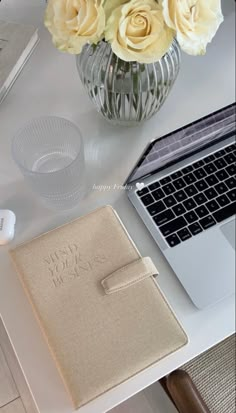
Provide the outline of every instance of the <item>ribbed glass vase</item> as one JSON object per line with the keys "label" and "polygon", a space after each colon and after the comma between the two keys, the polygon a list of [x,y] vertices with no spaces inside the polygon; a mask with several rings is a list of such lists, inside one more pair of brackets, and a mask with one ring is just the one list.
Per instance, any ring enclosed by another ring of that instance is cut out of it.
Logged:
{"label": "ribbed glass vase", "polygon": [[143,121],[148,119],[156,113],[164,102],[168,95],[175,81],[179,71],[181,58],[179,45],[175,39],[167,52],[158,62],[150,64],[143,64],[135,62],[126,62],[118,58],[112,51],[110,44],[104,41],[99,42],[97,45],[85,45],[80,55],[76,56],[77,67],[81,80],[96,108],[106,119],[114,124],[129,126],[135,125]]}

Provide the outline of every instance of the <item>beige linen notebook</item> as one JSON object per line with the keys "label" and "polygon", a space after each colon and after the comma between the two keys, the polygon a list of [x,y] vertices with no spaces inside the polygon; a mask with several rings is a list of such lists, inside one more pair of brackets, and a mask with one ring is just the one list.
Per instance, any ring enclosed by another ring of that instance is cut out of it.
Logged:
{"label": "beige linen notebook", "polygon": [[72,222],[47,233],[14,249],[11,253],[21,280],[30,300],[63,380],[76,408],[80,407],[171,353],[179,349],[187,343],[187,337],[169,307],[152,276],[157,270],[149,257],[142,258],[130,238],[112,207],[106,206]]}

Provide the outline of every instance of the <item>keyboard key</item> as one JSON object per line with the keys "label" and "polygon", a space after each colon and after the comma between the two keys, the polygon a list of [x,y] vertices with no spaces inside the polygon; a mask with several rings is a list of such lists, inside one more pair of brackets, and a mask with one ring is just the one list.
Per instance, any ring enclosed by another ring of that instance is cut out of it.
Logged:
{"label": "keyboard key", "polygon": [[219,204],[222,207],[228,205],[230,202],[229,197],[228,199],[227,195],[224,194],[216,198],[216,200]]}
{"label": "keyboard key", "polygon": [[236,187],[236,179],[233,177],[228,178],[225,182],[225,184],[229,187],[227,188],[231,189]]}
{"label": "keyboard key", "polygon": [[196,202],[192,199],[190,198],[183,202],[184,207],[189,211],[190,210],[191,210],[197,206]]}
{"label": "keyboard key", "polygon": [[226,161],[222,158],[218,159],[214,162],[214,163],[217,168],[217,169],[221,169],[226,167],[227,165]]}
{"label": "keyboard key", "polygon": [[187,187],[186,186],[185,191],[189,197],[190,197],[197,194],[198,191],[197,190],[195,186],[193,185],[191,185]]}
{"label": "keyboard key", "polygon": [[230,145],[225,148],[225,152],[228,153],[236,149],[236,145],[234,144],[232,144]]}
{"label": "keyboard key", "polygon": [[149,187],[148,187],[150,191],[152,191],[160,187],[160,186],[159,182],[154,182],[156,183],[151,183],[153,184],[149,185]]}
{"label": "keyboard key", "polygon": [[217,171],[217,170],[216,166],[212,163],[211,163],[207,165],[206,164],[204,168],[207,173],[207,174],[211,174]]}
{"label": "keyboard key", "polygon": [[220,207],[216,200],[212,200],[206,203],[206,205],[207,209],[211,212],[213,212],[220,208]]}
{"label": "keyboard key", "polygon": [[228,191],[228,189],[224,182],[221,182],[215,186],[215,190],[217,191],[219,195],[223,194]]}
{"label": "keyboard key", "polygon": [[170,235],[170,236],[166,238],[166,240],[171,248],[172,247],[173,247],[179,244],[181,243],[179,242],[181,242],[179,238],[176,234],[174,234]]}
{"label": "keyboard key", "polygon": [[217,191],[219,195],[227,192],[228,189],[226,185],[222,182],[220,183],[215,186],[215,190]]}
{"label": "keyboard key", "polygon": [[208,186],[204,179],[201,180],[195,183],[196,188],[200,191],[203,191],[208,188]]}
{"label": "keyboard key", "polygon": [[207,199],[205,195],[203,194],[199,194],[195,195],[193,199],[194,199],[197,204],[200,205],[207,202]]}
{"label": "keyboard key", "polygon": [[215,156],[216,155],[212,154],[208,156],[203,159],[203,160],[206,164],[212,162],[214,159],[215,161]]}
{"label": "keyboard key", "polygon": [[200,225],[198,224],[200,223],[195,223],[191,224],[188,228],[193,236],[194,236],[200,233],[201,231],[202,233],[202,229]]}
{"label": "keyboard key", "polygon": [[230,176],[234,176],[236,173],[236,165],[234,164],[229,165],[226,169],[226,170]]}
{"label": "keyboard key", "polygon": [[148,207],[147,208],[148,211],[150,215],[153,215],[151,216],[158,214],[166,209],[166,206],[162,203],[164,202],[160,201],[154,203]]}
{"label": "keyboard key", "polygon": [[187,196],[185,192],[183,191],[185,190],[181,190],[177,192],[174,194],[174,196],[178,202],[182,202],[183,200],[187,199]]}
{"label": "keyboard key", "polygon": [[182,171],[178,171],[172,174],[170,175],[172,176],[170,176],[172,180],[174,180],[182,176]]}
{"label": "keyboard key", "polygon": [[168,208],[173,206],[177,203],[176,202],[175,198],[171,195],[165,198],[164,199],[163,201]]}
{"label": "keyboard key", "polygon": [[179,190],[185,187],[186,185],[183,179],[181,178],[178,179],[174,181],[173,182],[174,187],[175,185],[176,190]]}
{"label": "keyboard key", "polygon": [[179,230],[187,225],[187,224],[186,220],[182,217],[179,217],[174,220],[173,220],[166,224],[160,227],[160,230],[165,237]]}
{"label": "keyboard key", "polygon": [[149,205],[154,202],[154,199],[152,195],[150,194],[146,194],[148,195],[145,195],[142,197],[140,199],[145,206]]}
{"label": "keyboard key", "polygon": [[220,181],[222,181],[228,178],[229,175],[227,173],[224,169],[221,170],[216,172],[216,174],[215,174]]}
{"label": "keyboard key", "polygon": [[178,232],[177,234],[181,240],[182,241],[184,241],[190,238],[191,238],[191,233],[189,232],[187,228],[185,228],[179,231]]}
{"label": "keyboard key", "polygon": [[214,213],[213,212],[213,216],[217,222],[221,222],[226,219],[231,217],[232,216],[236,213],[236,203],[232,203],[222,208]]}
{"label": "keyboard key", "polygon": [[165,210],[165,211],[157,215],[153,218],[155,222],[158,226],[160,226],[171,220],[175,218],[175,217],[174,213],[170,210]]}
{"label": "keyboard key", "polygon": [[163,178],[159,181],[161,185],[165,185],[171,181],[171,179],[168,175],[167,177]]}
{"label": "keyboard key", "polygon": [[203,168],[201,168],[197,169],[195,172],[194,170],[194,175],[195,175],[197,179],[201,179],[207,176],[207,174]]}
{"label": "keyboard key", "polygon": [[153,197],[154,195],[155,200],[159,200],[165,197],[165,195],[163,191],[161,190],[163,189],[158,189],[152,192]]}
{"label": "keyboard key", "polygon": [[207,189],[204,193],[208,200],[210,200],[214,198],[218,195],[214,188],[211,188]]}
{"label": "keyboard key", "polygon": [[200,160],[196,162],[193,164],[194,169],[197,169],[203,166],[204,165],[204,161],[202,160]]}
{"label": "keyboard key", "polygon": [[174,191],[175,193],[175,189],[174,186],[170,183],[166,185],[162,187],[162,188],[166,195],[169,195],[173,193]]}
{"label": "keyboard key", "polygon": [[193,211],[189,211],[191,212],[186,213],[184,216],[188,223],[190,224],[198,220],[198,218],[195,212]]}
{"label": "keyboard key", "polygon": [[195,211],[199,217],[200,218],[202,218],[210,213],[208,212],[207,208],[203,205],[201,206],[198,207],[198,209],[197,207]]}
{"label": "keyboard key", "polygon": [[234,163],[236,160],[236,155],[235,157],[234,153],[230,153],[226,155],[225,155],[224,159],[227,163],[228,164]]}
{"label": "keyboard key", "polygon": [[232,202],[234,202],[236,199],[236,189],[233,189],[227,193],[227,195]]}
{"label": "keyboard key", "polygon": [[146,188],[144,188],[141,190],[137,191],[137,193],[140,197],[148,193],[149,193],[148,188],[144,187]]}
{"label": "keyboard key", "polygon": [[187,185],[193,184],[197,180],[193,173],[192,172],[190,173],[189,174],[184,176],[183,178]]}
{"label": "keyboard key", "polygon": [[226,153],[225,149],[222,149],[220,150],[214,154],[216,158],[222,158]]}
{"label": "keyboard key", "polygon": [[203,229],[205,229],[205,230],[215,225],[216,223],[216,222],[212,216],[210,215],[209,215],[205,217],[200,220],[199,222]]}
{"label": "keyboard key", "polygon": [[189,174],[183,177],[183,178],[187,185],[189,185],[195,182],[196,180],[195,175],[194,177],[193,173],[189,173]]}
{"label": "keyboard key", "polygon": [[182,169],[183,174],[186,174],[192,171],[194,170],[192,169],[194,169],[192,165],[188,165],[188,166]]}
{"label": "keyboard key", "polygon": [[207,176],[205,179],[207,182],[209,186],[213,186],[219,182],[216,176],[214,175],[209,175],[211,176]]}
{"label": "keyboard key", "polygon": [[174,206],[172,209],[177,216],[183,215],[186,211],[186,210],[182,204],[177,204],[179,205]]}

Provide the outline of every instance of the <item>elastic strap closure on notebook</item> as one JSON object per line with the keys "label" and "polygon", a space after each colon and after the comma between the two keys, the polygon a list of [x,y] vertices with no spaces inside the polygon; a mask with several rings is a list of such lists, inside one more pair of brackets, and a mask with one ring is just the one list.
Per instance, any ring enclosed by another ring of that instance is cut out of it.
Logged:
{"label": "elastic strap closure on notebook", "polygon": [[144,257],[139,259],[138,259],[112,273],[101,282],[106,294],[111,294],[119,291],[129,287],[150,277],[159,274],[155,266],[150,257]]}

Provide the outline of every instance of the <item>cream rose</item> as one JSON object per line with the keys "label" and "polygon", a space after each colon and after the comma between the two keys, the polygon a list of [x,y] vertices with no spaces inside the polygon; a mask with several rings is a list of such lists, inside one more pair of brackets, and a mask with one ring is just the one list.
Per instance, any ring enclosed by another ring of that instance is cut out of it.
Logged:
{"label": "cream rose", "polygon": [[[158,4],[155,0],[132,0],[114,9],[109,18],[106,26],[105,35],[105,39],[110,42],[113,52],[120,58],[126,61],[137,61],[141,63],[151,63],[160,59],[166,52],[172,43],[174,34],[173,30],[168,27],[164,20],[162,6]],[[111,0],[110,9],[113,1],[117,2],[117,0]]]}
{"label": "cream rose", "polygon": [[81,52],[82,48],[87,42],[96,43],[102,38],[105,27],[105,12],[103,6],[103,0],[49,0],[46,10],[45,19],[45,25],[53,36],[53,42],[58,49],[74,54],[77,54]]}
{"label": "cream rose", "polygon": [[211,41],[223,20],[223,17],[221,9],[221,0],[162,0],[164,17],[168,26],[177,31],[177,39],[182,49],[187,53],[192,55],[205,54],[207,44]]}

